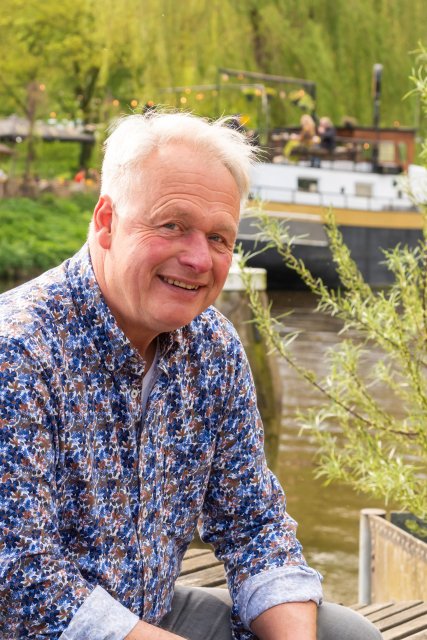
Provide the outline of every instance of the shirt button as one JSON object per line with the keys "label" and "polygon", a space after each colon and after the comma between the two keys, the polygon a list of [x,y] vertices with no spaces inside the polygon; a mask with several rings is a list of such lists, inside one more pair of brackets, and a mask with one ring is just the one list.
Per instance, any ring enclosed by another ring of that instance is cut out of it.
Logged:
{"label": "shirt button", "polygon": [[144,508],[142,512],[142,516],[145,520],[146,519],[148,515],[148,512],[147,508]]}
{"label": "shirt button", "polygon": [[110,363],[106,365],[106,367],[109,371],[113,371],[115,369],[114,364]]}
{"label": "shirt button", "polygon": [[135,389],[132,389],[130,394],[132,399],[136,399],[139,396],[140,392],[139,390],[134,388]]}
{"label": "shirt button", "polygon": [[136,371],[136,375],[140,376],[141,375],[144,373],[145,368],[143,366],[139,368]]}

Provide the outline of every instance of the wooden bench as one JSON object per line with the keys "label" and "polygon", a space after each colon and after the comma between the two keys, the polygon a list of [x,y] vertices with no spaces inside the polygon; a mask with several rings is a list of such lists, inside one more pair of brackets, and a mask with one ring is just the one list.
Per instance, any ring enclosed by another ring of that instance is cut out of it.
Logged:
{"label": "wooden bench", "polygon": [[[351,607],[367,618],[382,632],[384,640],[427,640],[427,602],[413,600],[404,602],[392,602],[362,606],[357,604]],[[212,550],[206,549],[189,549],[184,558],[181,573],[177,582],[187,586],[226,587],[226,583],[223,565],[215,557]]]}

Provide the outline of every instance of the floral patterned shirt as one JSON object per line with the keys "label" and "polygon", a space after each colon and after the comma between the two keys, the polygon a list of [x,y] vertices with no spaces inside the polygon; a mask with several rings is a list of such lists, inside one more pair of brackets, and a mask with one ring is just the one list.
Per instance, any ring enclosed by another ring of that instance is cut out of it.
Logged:
{"label": "floral patterned shirt", "polygon": [[[202,538],[214,546],[217,556],[225,562],[228,583],[234,603],[233,620],[235,637],[249,637],[243,611],[258,588],[259,577],[279,569],[308,576],[308,591],[318,594],[318,576],[306,566],[295,533],[295,522],[286,514],[284,493],[264,462],[262,430],[251,375],[243,349],[231,324],[212,306],[182,329],[159,337],[158,371],[142,417],[141,388],[145,363],[118,327],[98,288],[86,244],[76,256],[36,279],[0,296],[0,637],[5,640],[16,638],[123,638],[140,618],[157,624],[168,610],[183,556],[198,524]],[[96,623],[87,621],[97,609],[104,612]]]}

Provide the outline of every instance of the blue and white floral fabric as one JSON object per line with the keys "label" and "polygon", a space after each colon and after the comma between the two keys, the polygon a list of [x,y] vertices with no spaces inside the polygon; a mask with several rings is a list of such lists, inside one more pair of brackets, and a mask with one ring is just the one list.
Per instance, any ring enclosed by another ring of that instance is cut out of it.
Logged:
{"label": "blue and white floral fabric", "polygon": [[[145,363],[118,327],[102,297],[93,272],[86,245],[76,256],[31,282],[0,296],[0,634],[2,639],[31,638],[122,638],[140,617],[156,624],[168,610],[181,560],[199,522],[202,538],[214,545],[217,555],[225,562],[229,587],[235,603],[243,592],[251,599],[250,578],[279,567],[301,570],[301,576],[308,576],[307,599],[319,600],[319,577],[306,566],[295,533],[295,524],[285,511],[285,497],[276,479],[265,466],[263,438],[251,375],[242,346],[231,324],[212,307],[186,327],[159,338],[158,372],[142,419],[141,387]],[[92,601],[105,609],[101,624],[107,625],[114,597],[123,621],[121,631],[104,629],[99,635],[85,634],[83,621]],[[235,605],[234,626],[236,636],[248,636]]]}

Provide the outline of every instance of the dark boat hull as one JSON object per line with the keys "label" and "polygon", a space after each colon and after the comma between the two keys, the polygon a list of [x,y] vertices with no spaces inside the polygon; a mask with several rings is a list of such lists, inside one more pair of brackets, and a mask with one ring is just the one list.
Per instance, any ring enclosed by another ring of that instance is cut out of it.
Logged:
{"label": "dark boat hull", "polygon": [[[422,230],[418,229],[406,229],[341,226],[340,230],[353,258],[365,280],[374,287],[388,286],[392,283],[393,277],[384,263],[384,250],[391,250],[397,245],[414,247],[423,240]],[[247,261],[249,266],[265,268],[267,272],[268,289],[303,289],[304,285],[298,275],[284,264],[282,259],[276,249],[267,249]],[[295,256],[303,261],[306,266],[315,277],[320,277],[329,287],[336,288],[339,284],[339,279],[329,246],[316,246],[299,244],[294,247],[293,252]],[[263,246],[263,242],[246,239],[240,241],[245,252],[250,253],[258,250]]]}

